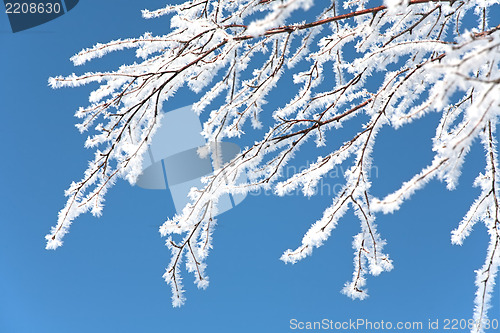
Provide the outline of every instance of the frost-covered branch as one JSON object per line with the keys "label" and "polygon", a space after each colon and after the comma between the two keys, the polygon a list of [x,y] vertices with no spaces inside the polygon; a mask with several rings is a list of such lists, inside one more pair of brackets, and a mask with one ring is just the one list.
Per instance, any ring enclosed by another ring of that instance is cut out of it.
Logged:
{"label": "frost-covered branch", "polygon": [[[457,186],[463,163],[476,138],[480,138],[487,151],[486,171],[475,182],[483,191],[452,236],[452,242],[460,244],[479,219],[487,225],[491,237],[485,266],[478,272],[475,317],[478,323],[473,332],[483,332],[491,292],[499,262],[496,175],[496,125],[500,109],[499,22],[490,23],[489,9],[499,4],[497,0],[459,1],[418,0],[381,2],[356,0],[340,4],[334,1],[327,4],[305,0],[194,0],[152,11],[142,11],[146,19],[169,15],[172,31],[163,36],[145,35],[139,38],[121,39],[83,50],[71,59],[76,66],[112,52],[133,48],[141,61],[111,71],[51,78],[50,83],[53,88],[97,83],[99,87],[90,95],[90,105],[77,111],[76,116],[83,119],[78,126],[81,132],[92,131],[85,145],[97,151],[81,181],[72,184],[66,192],[68,200],[47,240],[47,248],[58,248],[73,219],[85,212],[101,213],[104,195],[118,177],[134,183],[141,171],[142,156],[159,126],[163,110],[181,87],[186,86],[200,95],[193,107],[196,112],[208,114],[202,132],[208,143],[206,150],[211,153],[224,138],[246,139],[249,127],[261,134],[228,164],[216,166],[216,171],[204,179],[206,185],[190,190],[191,202],[177,215],[166,221],[159,229],[173,255],[164,277],[173,289],[173,304],[179,307],[184,301],[181,272],[182,260],[186,259],[186,269],[194,274],[197,286],[204,289],[208,284],[204,261],[211,247],[218,200],[222,195],[269,189],[282,196],[299,188],[307,196],[314,195],[321,179],[339,164],[350,163],[343,188],[303,237],[300,246],[281,255],[282,261],[294,263],[309,255],[326,241],[348,209],[352,208],[360,223],[360,230],[353,240],[354,260],[353,279],[345,284],[342,292],[353,298],[366,298],[366,273],[376,275],[393,268],[392,262],[384,251],[385,241],[377,231],[376,214],[395,211],[418,190],[433,179],[444,181],[450,190]],[[433,142],[434,157],[423,170],[402,185],[400,189],[382,199],[371,197],[370,170],[378,133],[388,127],[400,128],[432,112],[442,114]],[[305,169],[291,175],[284,175],[283,169],[303,146],[327,147],[328,151]],[[332,140],[332,133],[342,127],[352,129],[353,136],[341,145]],[[293,80],[293,95],[285,96],[276,88],[285,80]],[[265,107],[270,98],[279,102],[276,108]],[[354,117],[366,120],[360,128],[354,126]]]}

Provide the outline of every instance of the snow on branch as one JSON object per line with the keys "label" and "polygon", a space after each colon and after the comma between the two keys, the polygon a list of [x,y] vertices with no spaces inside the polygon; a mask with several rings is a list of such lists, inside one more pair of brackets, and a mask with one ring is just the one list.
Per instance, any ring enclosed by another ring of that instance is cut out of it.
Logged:
{"label": "snow on branch", "polygon": [[[163,110],[181,87],[186,86],[201,95],[193,107],[197,113],[207,113],[202,135],[215,146],[225,138],[245,138],[249,127],[261,134],[252,144],[205,179],[204,186],[190,190],[191,201],[179,214],[164,222],[160,229],[173,256],[163,278],[172,286],[174,307],[185,302],[180,265],[185,262],[187,271],[194,274],[197,287],[208,287],[205,260],[211,247],[218,201],[222,195],[244,193],[261,189],[271,189],[280,196],[299,188],[307,196],[313,195],[320,180],[335,166],[352,161],[345,175],[344,187],[304,236],[297,248],[284,251],[281,260],[294,263],[312,254],[313,249],[325,243],[347,210],[352,209],[359,220],[360,232],[353,237],[354,267],[352,280],[346,283],[341,292],[353,298],[366,298],[367,273],[375,275],[392,269],[393,263],[384,250],[385,241],[377,231],[376,214],[395,211],[418,190],[433,179],[443,181],[450,190],[457,186],[463,163],[474,141],[479,138],[487,151],[485,172],[477,177],[475,184],[482,192],[452,235],[452,243],[461,244],[478,221],[484,222],[491,237],[484,266],[477,271],[474,332],[483,332],[499,260],[498,208],[496,126],[500,110],[500,24],[488,15],[490,7],[499,5],[498,1],[423,0],[389,1],[373,6],[371,1],[355,0],[342,3],[305,0],[220,0],[193,0],[152,11],[143,10],[145,19],[169,15],[172,30],[163,36],[144,35],[138,38],[119,39],[83,50],[70,59],[77,66],[115,51],[134,48],[139,63],[124,64],[111,71],[54,77],[48,81],[53,88],[97,84],[98,88],[90,94],[90,105],[79,109],[75,115],[82,120],[77,126],[81,132],[92,131],[84,145],[97,151],[81,180],[72,184],[65,193],[68,199],[47,239],[47,249],[59,247],[73,220],[85,212],[101,215],[105,194],[119,177],[134,183],[141,171],[142,157],[159,126]],[[434,157],[425,168],[383,199],[371,197],[370,170],[378,133],[388,127],[400,128],[433,112],[442,115],[433,142]],[[285,175],[283,170],[305,143],[329,150],[306,169],[292,175]],[[353,136],[341,145],[326,143],[341,126],[353,129]],[[283,99],[275,89],[286,80],[293,80],[291,98]],[[361,114],[366,121],[357,129],[352,120]],[[279,100],[280,106],[273,109],[266,106],[269,99]],[[478,20],[463,19],[474,15]]]}

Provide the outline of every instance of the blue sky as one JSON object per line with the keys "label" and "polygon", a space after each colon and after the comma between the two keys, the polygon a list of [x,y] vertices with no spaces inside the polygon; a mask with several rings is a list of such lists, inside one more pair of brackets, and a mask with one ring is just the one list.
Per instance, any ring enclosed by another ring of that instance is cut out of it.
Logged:
{"label": "blue sky", "polygon": [[[68,58],[83,48],[113,39],[141,35],[145,30],[163,34],[168,28],[168,19],[143,20],[140,9],[160,7],[159,1],[81,1],[70,13],[39,27],[15,34],[11,33],[6,14],[0,12],[0,93],[2,121],[0,133],[0,147],[3,154],[0,165],[0,217],[2,240],[0,244],[0,332],[12,333],[147,332],[291,332],[289,322],[293,317],[300,321],[365,319],[373,321],[420,321],[426,324],[429,319],[470,319],[473,307],[475,270],[483,264],[488,239],[484,226],[478,225],[462,247],[450,244],[450,231],[456,227],[479,192],[470,185],[483,167],[483,148],[477,144],[470,153],[458,188],[450,193],[441,182],[433,181],[394,214],[378,217],[379,232],[387,241],[386,251],[394,261],[394,271],[368,278],[369,299],[354,302],[339,292],[352,273],[352,239],[360,225],[351,211],[343,218],[327,243],[308,258],[294,265],[286,265],[278,260],[283,251],[299,244],[303,234],[332,201],[327,195],[309,199],[301,197],[250,196],[236,208],[219,216],[214,238],[214,249],[208,258],[209,288],[204,291],[197,290],[190,275],[185,275],[187,305],[172,309],[170,289],[161,277],[170,259],[170,253],[156,229],[174,211],[168,191],[145,191],[121,181],[108,193],[104,215],[98,219],[89,215],[79,217],[73,225],[63,247],[55,251],[46,251],[44,236],[56,221],[57,213],[65,203],[63,192],[72,180],[80,179],[92,152],[83,148],[84,136],[78,133],[73,115],[78,106],[86,104],[90,88],[51,90],[47,84],[47,77],[99,68],[111,68],[130,59],[130,53],[112,54],[85,68],[74,68]],[[379,175],[373,179],[373,195],[384,196],[431,161],[431,139],[439,116],[434,114],[399,130],[386,129],[379,134],[374,160]],[[489,318],[500,318],[500,290],[497,286]],[[186,93],[185,98],[174,100],[167,110],[182,106],[195,95]],[[333,185],[342,179],[331,179]]]}

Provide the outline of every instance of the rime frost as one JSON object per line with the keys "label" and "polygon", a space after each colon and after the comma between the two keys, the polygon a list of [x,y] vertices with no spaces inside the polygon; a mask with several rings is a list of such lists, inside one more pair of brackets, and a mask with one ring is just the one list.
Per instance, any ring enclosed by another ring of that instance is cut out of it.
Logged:
{"label": "rime frost", "polygon": [[[164,277],[172,289],[173,306],[181,306],[185,301],[180,270],[183,259],[187,271],[193,273],[198,288],[208,287],[205,260],[211,247],[218,197],[228,193],[236,194],[261,189],[271,189],[281,196],[299,188],[306,195],[313,195],[321,179],[336,166],[351,160],[343,188],[294,249],[286,250],[280,259],[292,264],[312,254],[313,249],[325,243],[347,210],[352,208],[360,223],[360,230],[353,240],[354,262],[353,277],[341,291],[352,298],[365,299],[367,274],[376,275],[393,268],[392,261],[384,251],[385,240],[377,231],[376,214],[393,212],[433,178],[443,181],[450,190],[456,187],[464,161],[474,141],[479,139],[485,148],[485,170],[477,178],[475,184],[482,191],[462,221],[452,233],[452,242],[460,245],[479,221],[486,225],[490,238],[485,264],[477,272],[474,317],[477,323],[472,332],[482,332],[500,261],[498,165],[496,131],[500,108],[500,26],[497,17],[488,17],[491,7],[500,5],[498,0],[456,1],[410,0],[386,0],[382,2],[356,0],[342,3],[306,0],[194,0],[152,11],[142,11],[145,19],[169,15],[172,29],[167,35],[122,39],[85,49],[71,58],[76,66],[112,52],[133,47],[139,61],[112,71],[53,77],[48,81],[52,87],[73,87],[95,82],[100,86],[90,94],[90,105],[79,109],[75,115],[83,121],[76,126],[82,132],[90,130],[96,133],[89,136],[84,146],[97,150],[81,180],[70,185],[66,193],[68,200],[47,240],[47,248],[54,249],[61,245],[72,221],[81,214],[90,211],[95,215],[101,214],[105,194],[119,177],[133,183],[140,173],[143,154],[159,125],[162,109],[183,85],[202,95],[194,106],[196,112],[209,114],[202,133],[209,142],[216,143],[227,137],[242,138],[249,126],[261,130],[261,138],[206,179],[204,187],[191,190],[191,201],[181,213],[166,221],[159,229],[173,255]],[[431,112],[442,115],[433,140],[434,157],[430,164],[402,185],[400,189],[382,199],[371,196],[370,170],[377,133],[387,127],[400,128]],[[283,169],[307,141],[331,149],[306,168],[293,175],[283,175]],[[285,73],[292,73],[296,95],[276,109],[265,109],[270,116],[262,119],[261,113]],[[352,126],[350,120],[360,114],[367,120],[348,141],[337,147],[325,144],[329,134],[342,126]],[[316,19],[304,21],[304,13],[317,11]],[[237,182],[245,174],[246,183]]]}

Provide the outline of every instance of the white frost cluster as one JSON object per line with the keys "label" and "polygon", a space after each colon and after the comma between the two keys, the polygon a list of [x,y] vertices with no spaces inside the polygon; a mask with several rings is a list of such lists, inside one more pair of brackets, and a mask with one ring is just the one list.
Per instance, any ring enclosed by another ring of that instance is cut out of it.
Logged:
{"label": "white frost cluster", "polygon": [[[164,277],[172,289],[174,307],[185,302],[181,272],[182,262],[200,289],[208,286],[205,260],[211,248],[218,198],[227,193],[237,194],[262,189],[271,189],[279,196],[299,189],[307,196],[314,195],[321,180],[336,166],[349,163],[344,186],[294,249],[285,250],[281,260],[294,263],[312,254],[313,249],[325,243],[345,213],[351,208],[359,220],[360,230],[353,240],[354,260],[353,278],[344,285],[342,292],[351,298],[367,298],[367,275],[377,275],[394,267],[384,249],[385,239],[377,232],[376,214],[394,212],[419,189],[434,178],[443,181],[450,190],[457,186],[463,163],[474,141],[479,138],[485,148],[485,171],[478,176],[475,184],[482,192],[452,235],[452,243],[462,244],[477,222],[485,223],[491,238],[485,263],[477,272],[474,316],[478,324],[472,332],[482,333],[500,261],[500,233],[496,128],[500,110],[500,24],[488,15],[490,7],[499,5],[499,0],[455,1],[413,0],[385,0],[383,6],[372,7],[368,0],[355,0],[343,3],[306,0],[192,0],[153,11],[142,11],[145,19],[169,15],[172,30],[164,36],[144,35],[138,38],[121,39],[85,49],[71,58],[76,66],[113,52],[133,47],[140,62],[121,66],[113,71],[54,77],[48,81],[53,88],[97,83],[98,87],[89,97],[90,105],[79,109],[75,115],[83,121],[76,126],[82,132],[91,132],[84,146],[97,150],[81,181],[72,184],[66,192],[67,204],[60,212],[58,222],[47,237],[47,249],[59,247],[72,221],[81,214],[89,211],[97,215],[101,213],[105,193],[119,177],[133,183],[141,170],[141,157],[159,125],[162,108],[183,85],[201,94],[193,109],[198,113],[208,113],[202,134],[215,145],[225,138],[244,138],[247,131],[260,133],[261,137],[211,176],[205,178],[204,187],[191,189],[191,201],[181,213],[166,221],[159,229],[173,255]],[[370,172],[377,134],[386,127],[400,128],[431,113],[442,115],[433,140],[434,157],[425,168],[384,198],[372,198]],[[282,171],[304,144],[329,150],[305,169],[289,176]],[[294,97],[283,101],[278,109],[265,108],[268,99],[275,98],[274,88],[287,79],[293,79]],[[327,142],[333,132],[342,127],[352,129],[353,137],[338,146]],[[320,5],[324,7],[315,20],[303,21],[305,11],[315,11]],[[366,120],[362,127],[354,127],[352,119],[361,115]],[[476,15],[475,26],[462,18]],[[244,173],[246,183],[237,182]]]}

